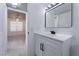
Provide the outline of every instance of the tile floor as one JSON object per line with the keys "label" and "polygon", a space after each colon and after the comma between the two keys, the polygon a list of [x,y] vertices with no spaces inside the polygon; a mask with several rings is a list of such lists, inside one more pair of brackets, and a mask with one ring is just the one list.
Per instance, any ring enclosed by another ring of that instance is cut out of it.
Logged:
{"label": "tile floor", "polygon": [[17,36],[15,37],[8,37],[8,45],[7,54],[5,55],[10,56],[26,56],[26,50],[25,41],[25,37],[23,36]]}

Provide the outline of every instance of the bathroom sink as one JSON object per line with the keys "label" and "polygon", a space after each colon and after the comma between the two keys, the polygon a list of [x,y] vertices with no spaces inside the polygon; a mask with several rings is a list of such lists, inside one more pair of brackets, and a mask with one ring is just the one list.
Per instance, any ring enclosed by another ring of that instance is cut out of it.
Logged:
{"label": "bathroom sink", "polygon": [[49,32],[34,32],[37,34],[44,36],[51,38],[55,38],[57,40],[63,41],[72,37],[72,35],[66,34],[59,34],[61,33],[52,34]]}

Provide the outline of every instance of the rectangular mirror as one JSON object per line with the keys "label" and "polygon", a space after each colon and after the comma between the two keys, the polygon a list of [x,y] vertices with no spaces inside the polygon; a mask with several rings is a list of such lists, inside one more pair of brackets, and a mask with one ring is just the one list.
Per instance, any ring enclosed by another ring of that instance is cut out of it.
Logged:
{"label": "rectangular mirror", "polygon": [[48,27],[62,27],[66,28],[67,27],[71,27],[71,3],[64,3],[60,5],[55,7],[56,8],[53,7],[50,9],[46,11],[45,16],[45,26]]}

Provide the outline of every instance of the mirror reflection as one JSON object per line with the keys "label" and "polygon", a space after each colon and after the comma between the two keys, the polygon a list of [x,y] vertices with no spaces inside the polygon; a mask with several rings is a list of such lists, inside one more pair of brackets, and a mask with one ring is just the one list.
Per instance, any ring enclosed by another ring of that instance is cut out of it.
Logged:
{"label": "mirror reflection", "polygon": [[64,3],[62,4],[61,4],[55,7],[51,7],[53,8],[47,10],[45,14],[46,25],[45,23],[46,27],[71,27],[71,3]]}

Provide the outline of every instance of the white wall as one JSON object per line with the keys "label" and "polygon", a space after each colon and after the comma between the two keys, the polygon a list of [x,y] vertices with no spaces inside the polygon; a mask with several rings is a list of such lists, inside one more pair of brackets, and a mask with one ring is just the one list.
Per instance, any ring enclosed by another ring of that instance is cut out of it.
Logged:
{"label": "white wall", "polygon": [[29,24],[28,28],[29,27],[28,31],[29,29],[29,55],[34,55],[34,45],[33,32],[35,31],[44,30],[44,7],[48,4],[39,4],[33,3],[29,3],[27,6],[28,18]]}
{"label": "white wall", "polygon": [[5,55],[6,49],[7,45],[6,47],[7,43],[6,44],[7,40],[7,33],[4,31],[7,30],[5,24],[7,25],[5,22],[7,14],[7,9],[6,4],[2,3],[4,4],[0,3],[0,55]]}
{"label": "white wall", "polygon": [[73,20],[72,29],[73,38],[72,43],[72,49],[71,47],[72,51],[71,49],[71,55],[78,55],[79,57],[79,3],[75,3],[77,4],[73,4],[73,17],[72,22]]}
{"label": "white wall", "polygon": [[30,51],[29,55],[34,55],[34,42],[33,35],[33,31],[39,31],[40,30],[45,31],[49,31],[53,30],[60,33],[71,34],[73,35],[72,43],[71,54],[72,55],[79,55],[79,4],[73,4],[73,8],[72,12],[73,10],[72,14],[73,12],[72,17],[73,15],[72,20],[72,27],[70,28],[46,28],[45,30],[44,23],[45,19],[44,18],[44,8],[49,4],[30,4],[32,3],[28,4],[27,10],[28,12],[29,28],[29,33],[30,31],[29,37],[30,35],[29,42],[29,53]]}

